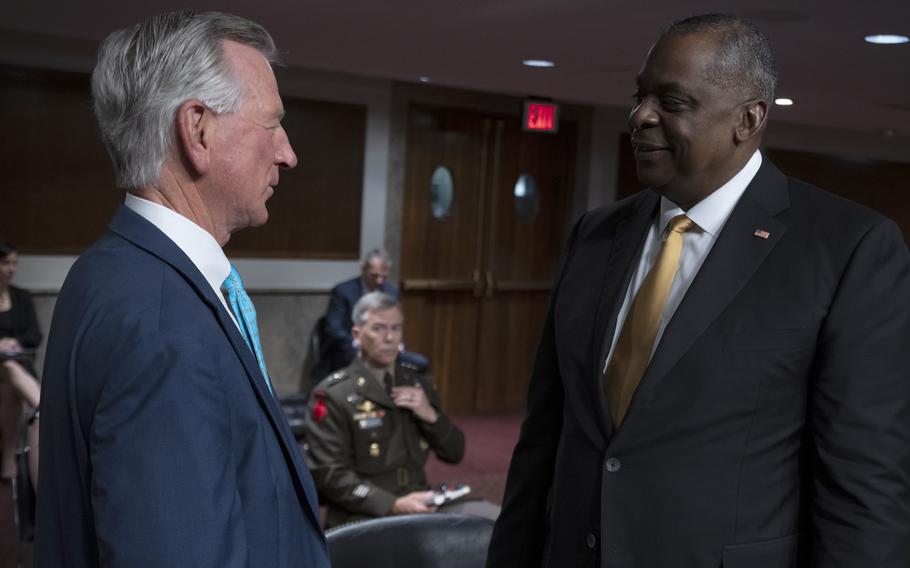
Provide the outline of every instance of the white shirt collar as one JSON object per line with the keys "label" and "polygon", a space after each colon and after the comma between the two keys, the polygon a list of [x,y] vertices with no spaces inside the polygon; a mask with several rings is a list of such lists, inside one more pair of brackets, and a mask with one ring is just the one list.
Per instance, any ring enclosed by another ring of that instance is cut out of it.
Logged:
{"label": "white shirt collar", "polygon": [[688,211],[684,211],[674,203],[665,197],[661,197],[661,209],[659,219],[659,227],[661,231],[665,228],[673,217],[684,213],[704,232],[716,239],[742,195],[758,171],[762,162],[762,157],[760,151],[756,150],[748,162],[733,178],[692,207]]}
{"label": "white shirt collar", "polygon": [[200,271],[215,292],[217,297],[221,298],[221,287],[230,272],[230,264],[221,247],[212,235],[185,217],[172,210],[127,192],[124,205],[153,224],[177,245]]}

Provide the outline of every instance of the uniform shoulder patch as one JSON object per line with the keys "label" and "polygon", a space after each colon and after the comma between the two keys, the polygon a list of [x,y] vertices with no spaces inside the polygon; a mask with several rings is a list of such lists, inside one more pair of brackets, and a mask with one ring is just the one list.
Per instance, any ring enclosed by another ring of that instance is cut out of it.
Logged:
{"label": "uniform shoulder patch", "polygon": [[328,414],[328,407],[326,402],[325,397],[317,397],[312,409],[312,417],[315,422],[319,423],[325,420]]}
{"label": "uniform shoulder patch", "polygon": [[343,372],[336,372],[328,377],[325,382],[325,387],[332,387],[344,381],[351,377]]}

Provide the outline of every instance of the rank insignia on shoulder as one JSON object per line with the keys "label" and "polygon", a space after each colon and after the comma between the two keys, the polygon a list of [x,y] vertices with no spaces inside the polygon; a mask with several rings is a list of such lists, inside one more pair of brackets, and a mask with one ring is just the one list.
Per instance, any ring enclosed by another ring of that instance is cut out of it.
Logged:
{"label": "rank insignia on shoulder", "polygon": [[370,487],[365,484],[358,484],[352,492],[353,496],[361,499],[366,497],[370,492]]}
{"label": "rank insignia on shoulder", "polygon": [[365,378],[361,376],[356,380],[356,383],[358,387],[362,387],[365,386],[366,382],[366,380]]}
{"label": "rank insignia on shoulder", "polygon": [[325,386],[333,386],[337,384],[346,378],[346,375],[342,372],[337,372],[329,376]]}

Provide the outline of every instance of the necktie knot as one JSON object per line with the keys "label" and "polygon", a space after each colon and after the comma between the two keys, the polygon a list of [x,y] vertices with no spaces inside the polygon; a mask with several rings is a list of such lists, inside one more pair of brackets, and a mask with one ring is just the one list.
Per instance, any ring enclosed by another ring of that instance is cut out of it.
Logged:
{"label": "necktie knot", "polygon": [[684,233],[692,229],[695,225],[694,221],[693,221],[684,214],[680,214],[672,218],[668,224],[668,233]]}
{"label": "necktie knot", "polygon": [[387,372],[384,374],[383,381],[384,385],[388,393],[390,393],[394,385],[394,380],[391,374]]}
{"label": "necktie knot", "polygon": [[231,269],[229,274],[222,284],[223,288],[231,295],[235,295],[239,292],[244,290],[242,280],[235,266],[231,264]]}

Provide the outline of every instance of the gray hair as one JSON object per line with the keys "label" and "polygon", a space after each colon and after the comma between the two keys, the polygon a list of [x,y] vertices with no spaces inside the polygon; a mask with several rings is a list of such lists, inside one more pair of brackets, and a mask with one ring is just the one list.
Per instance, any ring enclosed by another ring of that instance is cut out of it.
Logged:
{"label": "gray hair", "polygon": [[244,91],[224,54],[223,41],[233,41],[257,49],[271,63],[277,62],[275,44],[268,32],[259,24],[234,15],[212,12],[181,11],[157,15],[139,24],[114,32],[101,43],[91,81],[94,109],[104,143],[113,162],[118,186],[127,189],[158,185],[164,157],[174,144],[174,121],[178,107],[188,100],[197,99],[217,114],[236,112],[243,105]]}
{"label": "gray hair", "polygon": [[374,291],[364,295],[357,301],[352,310],[352,320],[355,325],[360,326],[364,324],[368,313],[375,311],[383,311],[401,306],[400,302],[394,297],[379,291]]}
{"label": "gray hair", "polygon": [[367,266],[374,260],[379,260],[382,264],[391,265],[391,259],[389,254],[384,248],[374,248],[365,255],[361,266]]}
{"label": "gray hair", "polygon": [[725,88],[742,85],[748,88],[751,96],[758,96],[770,104],[774,97],[777,79],[777,73],[774,55],[768,37],[751,22],[735,15],[711,13],[687,18],[675,22],[663,31],[662,36],[680,36],[707,32],[717,34],[717,48],[715,60],[710,69],[712,79]]}

